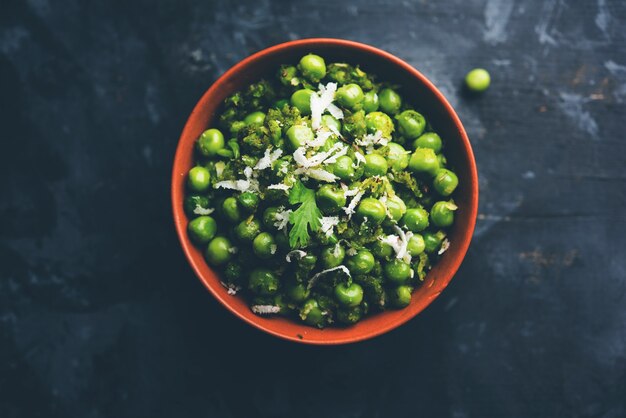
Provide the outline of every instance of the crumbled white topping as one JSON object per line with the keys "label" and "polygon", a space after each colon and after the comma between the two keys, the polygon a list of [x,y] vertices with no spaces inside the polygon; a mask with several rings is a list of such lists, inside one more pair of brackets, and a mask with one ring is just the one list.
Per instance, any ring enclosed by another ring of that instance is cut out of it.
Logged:
{"label": "crumbled white topping", "polygon": [[333,104],[330,104],[327,109],[328,111],[334,118],[339,119],[343,119],[344,117],[343,111],[340,108]]}
{"label": "crumbled white topping", "polygon": [[357,193],[358,195],[359,189],[357,188],[353,189],[349,189],[347,185],[345,183],[341,183],[341,187],[343,191],[345,196],[348,197],[355,196]]}
{"label": "crumbled white topping", "polygon": [[346,254],[349,256],[353,256],[357,254],[358,252],[356,248],[352,247],[351,247],[346,250]]}
{"label": "crumbled white topping", "polygon": [[276,253],[277,249],[278,248],[276,244],[271,244],[270,247],[270,254],[274,255]]}
{"label": "crumbled white topping", "polygon": [[396,225],[394,225],[394,228],[399,235],[389,235],[385,237],[380,238],[382,242],[387,244],[391,246],[396,254],[396,258],[402,260],[407,263],[410,263],[411,257],[407,249],[408,243],[412,237],[413,233],[409,231],[406,232],[404,231]]}
{"label": "crumbled white topping", "polygon": [[360,164],[361,163],[365,163],[366,161],[365,157],[361,152],[357,151],[355,153],[356,162],[353,164],[354,168],[358,167]]}
{"label": "crumbled white topping", "polygon": [[348,206],[343,208],[344,211],[348,216],[349,220],[354,213],[355,213],[355,209],[364,194],[364,191],[360,190],[359,190],[353,198]]}
{"label": "crumbled white topping", "polygon": [[357,138],[355,141],[356,145],[365,146],[368,153],[372,151],[375,145],[386,146],[391,138],[384,138],[382,131],[378,130],[373,134],[367,134],[360,139]]}
{"label": "crumbled white topping", "polygon": [[278,212],[275,215],[275,221],[274,225],[277,229],[282,230],[287,226],[289,222],[289,218],[292,211],[291,209],[285,209],[283,205],[278,208]]}
{"label": "crumbled white topping", "polygon": [[330,216],[328,217],[323,217],[320,219],[321,225],[321,231],[328,237],[330,237],[333,233],[333,231],[334,227],[338,225],[340,220],[338,216]]}
{"label": "crumbled white topping", "polygon": [[229,180],[221,181],[215,184],[214,188],[222,188],[235,190],[243,192],[250,191],[259,191],[259,183],[257,179],[253,178],[253,171],[251,167],[246,167],[244,170],[245,180],[242,179],[238,180]]}
{"label": "crumbled white topping", "polygon": [[339,131],[335,126],[331,125],[326,127],[335,135],[340,138],[342,138],[343,137]]}
{"label": "crumbled white topping", "polygon": [[291,187],[291,186],[281,183],[277,183],[279,184],[272,184],[267,187],[267,189],[276,190],[281,190],[288,191]]}
{"label": "crumbled white topping", "polygon": [[330,130],[328,130],[321,128],[316,131],[316,135],[314,139],[305,143],[306,146],[313,148],[321,147],[322,146],[326,143],[327,139],[331,137],[334,133]]}
{"label": "crumbled white topping", "polygon": [[282,154],[282,149],[277,149],[272,152],[269,148],[265,150],[264,156],[257,162],[253,170],[258,170],[260,171],[271,167],[272,164],[279,159]]}
{"label": "crumbled white topping", "polygon": [[440,250],[438,251],[438,255],[440,255],[447,251],[450,245],[450,241],[446,238],[442,242]]}
{"label": "crumbled white topping", "polygon": [[323,161],[323,164],[332,164],[336,162],[339,157],[346,155],[349,149],[348,146],[342,144],[342,143],[339,142],[334,145],[339,145],[339,150],[331,156]]}
{"label": "crumbled white topping", "polygon": [[225,287],[227,289],[227,293],[230,295],[236,295],[239,290],[241,290],[241,288],[242,287],[231,284],[228,284],[224,282],[220,282],[224,288]]}
{"label": "crumbled white topping", "polygon": [[223,161],[219,161],[215,163],[215,167],[216,173],[217,178],[221,178],[224,170],[225,168],[225,164]]}
{"label": "crumbled white topping", "polygon": [[300,250],[293,250],[286,254],[286,261],[288,262],[292,262],[291,257],[294,256],[298,255],[298,259],[300,259],[306,256],[308,254],[304,251]]}
{"label": "crumbled white topping", "polygon": [[293,154],[294,160],[300,167],[307,168],[315,167],[320,165],[328,159],[333,157],[335,153],[339,153],[344,156],[347,151],[347,146],[340,142],[336,142],[328,151],[326,151],[315,153],[310,157],[306,157],[306,150],[303,146],[296,149]]}
{"label": "crumbled white topping", "polygon": [[215,209],[213,208],[204,208],[202,207],[198,204],[196,204],[196,206],[193,211],[194,214],[201,215],[209,215],[214,212]]}
{"label": "crumbled white topping", "polygon": [[[337,87],[337,83],[329,83],[325,86],[319,83],[319,91],[311,95],[310,100],[311,116],[312,128],[317,129],[321,126],[321,118],[323,114],[331,105],[334,98]],[[337,111],[335,109],[329,110],[331,114]],[[336,106],[334,106],[337,110]],[[342,113],[341,117],[343,117]]]}
{"label": "crumbled white topping", "polygon": [[230,247],[228,250],[228,252],[232,254],[236,254],[238,252],[238,248],[236,247]]}
{"label": "crumbled white topping", "polygon": [[271,305],[252,305],[251,308],[252,312],[263,315],[264,314],[274,314],[279,313],[281,309],[279,306]]}
{"label": "crumbled white topping", "polygon": [[311,168],[307,169],[298,169],[293,173],[298,174],[303,174],[309,177],[317,180],[331,183],[337,181],[338,177],[331,173],[325,170],[321,169],[316,169]]}
{"label": "crumbled white topping", "polygon": [[311,289],[314,285],[317,280],[323,275],[334,271],[340,270],[344,272],[347,276],[351,277],[350,271],[347,267],[343,265],[339,265],[339,266],[332,268],[323,270],[317,273],[313,276],[311,278],[307,287],[309,289]]}

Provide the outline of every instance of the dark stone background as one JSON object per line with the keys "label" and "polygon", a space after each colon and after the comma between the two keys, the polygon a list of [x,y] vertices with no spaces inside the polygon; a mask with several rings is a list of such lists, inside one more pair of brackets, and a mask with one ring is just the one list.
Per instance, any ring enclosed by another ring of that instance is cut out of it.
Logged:
{"label": "dark stone background", "polygon": [[[582,0],[328,1],[104,1],[0,0],[0,398],[0,417],[454,417],[626,417],[626,141],[626,3],[618,0]],[[472,139],[481,181],[480,215],[473,244],[452,285],[421,316],[386,336],[355,345],[331,348],[300,346],[267,336],[237,320],[210,297],[188,267],[175,236],[170,215],[169,184],[171,164],[179,133],[197,99],[223,71],[247,55],[281,41],[316,36],[348,38],[371,44],[403,57],[436,83],[456,108]],[[481,98],[465,98],[460,87],[464,73],[477,65],[490,69],[493,87]]]}

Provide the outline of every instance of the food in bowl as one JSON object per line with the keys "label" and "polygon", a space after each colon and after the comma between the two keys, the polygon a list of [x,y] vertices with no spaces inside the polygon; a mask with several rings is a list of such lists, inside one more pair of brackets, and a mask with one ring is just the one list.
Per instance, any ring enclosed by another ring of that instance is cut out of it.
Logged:
{"label": "food in bowl", "polygon": [[455,203],[452,196],[458,184],[458,177],[447,165],[444,140],[433,130],[425,117],[402,99],[397,88],[355,66],[345,63],[326,63],[322,57],[308,53],[295,65],[284,65],[277,69],[275,78],[260,80],[227,98],[213,126],[201,134],[196,143],[196,165],[189,170],[184,208],[189,217],[188,232],[190,240],[203,249],[207,262],[219,272],[222,283],[232,295],[243,295],[249,302],[251,310],[258,315],[286,315],[318,328],[332,325],[352,325],[367,315],[389,308],[401,309],[410,303],[412,291],[421,284],[429,270],[448,247],[447,232],[454,221]]}

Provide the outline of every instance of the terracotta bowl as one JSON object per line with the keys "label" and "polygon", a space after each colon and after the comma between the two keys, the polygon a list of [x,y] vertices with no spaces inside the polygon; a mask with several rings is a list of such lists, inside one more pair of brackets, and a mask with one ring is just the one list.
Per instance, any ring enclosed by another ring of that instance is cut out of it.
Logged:
{"label": "terracotta bowl", "polygon": [[[231,312],[248,323],[272,335],[296,342],[324,345],[352,343],[383,334],[405,323],[422,311],[443,291],[459,268],[469,246],[475,225],[478,203],[478,183],[476,166],[471,146],[463,126],[454,110],[439,90],[423,75],[404,61],[386,52],[367,45],[345,40],[331,39],[306,39],[281,44],[261,51],[243,60],[222,75],[203,95],[193,110],[182,132],[174,159],[171,188],[174,222],[185,255],[199,278],[211,293]],[[281,64],[298,62],[300,57],[310,52],[321,55],[328,62],[346,62],[360,65],[365,71],[378,75],[379,79],[398,83],[402,97],[422,112],[445,141],[447,159],[458,175],[460,183],[453,196],[459,207],[454,225],[449,237],[451,245],[427,276],[424,283],[413,294],[411,304],[404,309],[377,313],[362,320],[354,326],[319,330],[286,318],[258,316],[252,313],[243,297],[229,295],[216,274],[206,263],[201,251],[190,242],[186,232],[188,219],[183,209],[186,174],[193,164],[193,143],[203,131],[211,126],[223,100],[232,93],[261,78],[274,75]]]}

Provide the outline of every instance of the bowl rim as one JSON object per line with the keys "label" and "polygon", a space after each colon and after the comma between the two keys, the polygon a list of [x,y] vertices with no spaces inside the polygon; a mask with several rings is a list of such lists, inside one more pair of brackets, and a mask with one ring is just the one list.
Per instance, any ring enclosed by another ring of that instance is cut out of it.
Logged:
{"label": "bowl rim", "polygon": [[[282,43],[263,49],[241,60],[217,78],[196,103],[185,124],[178,140],[172,168],[171,191],[173,218],[178,238],[186,258],[196,275],[213,296],[227,309],[237,317],[256,328],[267,333],[285,340],[312,345],[338,345],[359,342],[379,336],[398,328],[422,312],[447,286],[457,272],[465,257],[474,232],[478,210],[478,176],[475,158],[467,133],[455,110],[444,96],[429,79],[410,64],[390,53],[367,44],[349,40],[333,38],[307,38]],[[180,176],[179,163],[183,155],[182,142],[191,126],[195,115],[215,91],[233,75],[254,61],[264,56],[295,47],[310,46],[314,47],[319,45],[345,47],[376,55],[401,68],[413,77],[418,79],[427,89],[431,91],[444,108],[460,135],[463,154],[467,156],[470,189],[468,223],[460,235],[460,240],[455,241],[457,246],[454,259],[444,276],[437,280],[442,281],[441,291],[426,301],[420,309],[395,321],[357,336],[350,336],[350,328],[346,328],[346,335],[322,340],[305,339],[271,329],[259,322],[244,315],[223,297],[204,276],[191,254],[192,245],[186,234],[186,225],[181,224],[184,217],[182,204],[183,192],[175,185]]]}

